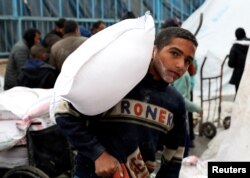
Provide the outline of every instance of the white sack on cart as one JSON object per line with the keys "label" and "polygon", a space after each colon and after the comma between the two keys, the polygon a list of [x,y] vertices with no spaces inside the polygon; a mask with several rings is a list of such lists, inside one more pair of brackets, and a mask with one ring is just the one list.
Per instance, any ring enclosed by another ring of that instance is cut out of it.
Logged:
{"label": "white sack on cart", "polygon": [[15,145],[24,137],[25,137],[26,133],[25,131],[19,130],[16,126],[16,121],[18,120],[13,120],[13,119],[11,120],[1,120],[0,123],[0,151],[11,148]]}
{"label": "white sack on cart", "polygon": [[5,119],[19,119],[23,117],[29,107],[35,102],[36,102],[39,96],[34,92],[28,88],[24,87],[15,87],[13,88],[5,91],[1,93],[0,94],[0,120]]}
{"label": "white sack on cart", "polygon": [[128,19],[117,23],[101,31],[94,35],[86,41],[67,58],[62,67],[62,70],[57,80],[54,88],[57,95],[61,96],[72,103],[74,107],[84,114],[89,115],[94,115],[99,114],[109,109],[117,103],[145,76],[151,59],[155,36],[155,31],[154,22],[152,16],[147,13],[143,16],[136,19]]}
{"label": "white sack on cart", "polygon": [[5,91],[1,93],[0,94],[0,120],[20,119],[24,119],[28,117],[34,118],[35,117],[47,117],[48,115],[49,108],[47,107],[46,109],[46,104],[49,102],[54,93],[53,89],[44,89],[21,87],[15,87],[13,88]]}
{"label": "white sack on cart", "polygon": [[0,94],[0,99],[1,105],[4,109],[5,113],[7,112],[12,113],[14,117],[7,117],[6,115],[0,119],[0,151],[11,148],[19,142],[26,135],[26,131],[32,122],[38,122],[42,124],[38,125],[34,125],[34,130],[38,130],[46,128],[54,124],[50,119],[49,114],[49,107],[51,98],[53,94],[53,89],[34,89],[23,87],[16,87],[6,91]]}
{"label": "white sack on cart", "polygon": [[52,89],[33,89],[39,96],[38,100],[34,103],[33,103],[31,107],[29,107],[22,119],[23,120],[21,120],[17,122],[17,126],[19,129],[26,130],[30,125],[30,124],[35,122],[40,124],[33,125],[31,129],[34,130],[41,130],[46,128],[55,124],[55,122],[50,119],[50,105],[51,99],[52,99],[54,94],[54,90]]}

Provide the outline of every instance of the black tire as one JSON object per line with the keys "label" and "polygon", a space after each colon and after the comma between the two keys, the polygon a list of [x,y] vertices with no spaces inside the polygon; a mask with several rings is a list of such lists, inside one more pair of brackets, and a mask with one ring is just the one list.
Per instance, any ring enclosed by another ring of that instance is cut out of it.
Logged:
{"label": "black tire", "polygon": [[202,135],[204,135],[208,138],[211,139],[216,135],[217,131],[217,130],[214,124],[210,122],[207,122],[203,123],[201,127]]}
{"label": "black tire", "polygon": [[3,178],[49,178],[44,172],[39,169],[35,167],[29,166],[20,166],[13,168],[8,171],[4,174]]}
{"label": "black tire", "polygon": [[231,118],[232,117],[228,116],[224,118],[223,122],[223,126],[226,130],[227,129],[230,127],[231,122]]}

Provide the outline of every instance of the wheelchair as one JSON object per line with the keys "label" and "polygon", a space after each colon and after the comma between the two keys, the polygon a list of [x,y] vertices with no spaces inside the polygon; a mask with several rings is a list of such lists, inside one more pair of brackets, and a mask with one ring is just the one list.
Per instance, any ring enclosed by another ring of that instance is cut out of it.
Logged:
{"label": "wheelchair", "polygon": [[23,165],[15,167],[10,169],[6,169],[2,177],[5,178],[69,178],[73,177],[73,170],[74,154],[70,145],[60,131],[56,124],[50,127],[42,130],[35,131],[28,128],[26,136],[27,141],[28,159],[28,165]]}

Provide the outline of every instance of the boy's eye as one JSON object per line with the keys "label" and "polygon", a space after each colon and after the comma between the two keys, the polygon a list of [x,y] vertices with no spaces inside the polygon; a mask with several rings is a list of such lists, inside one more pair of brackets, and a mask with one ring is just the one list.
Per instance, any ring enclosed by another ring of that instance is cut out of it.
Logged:
{"label": "boy's eye", "polygon": [[178,52],[174,51],[169,52],[174,56],[177,57],[179,55]]}
{"label": "boy's eye", "polygon": [[192,60],[190,59],[186,59],[185,62],[186,65],[190,65],[192,62]]}

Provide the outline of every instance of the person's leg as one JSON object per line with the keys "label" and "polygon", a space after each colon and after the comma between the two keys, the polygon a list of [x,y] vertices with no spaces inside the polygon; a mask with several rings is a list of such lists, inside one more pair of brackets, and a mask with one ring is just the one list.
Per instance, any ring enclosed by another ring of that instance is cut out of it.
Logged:
{"label": "person's leg", "polygon": [[236,95],[239,87],[239,84],[237,84],[235,85],[236,93]]}
{"label": "person's leg", "polygon": [[190,137],[188,133],[186,135],[185,148],[184,154],[184,158],[189,156],[189,154],[190,146],[189,148],[190,142]]}
{"label": "person's leg", "polygon": [[188,113],[186,113],[186,135],[185,146],[184,157],[190,156],[189,155],[189,151],[190,139],[190,135],[189,124]]}
{"label": "person's leg", "polygon": [[234,100],[235,101],[238,89],[239,85],[240,84],[235,84],[235,91],[236,89]]}
{"label": "person's leg", "polygon": [[[194,131],[193,118],[193,114],[192,112],[188,112],[189,126],[190,141],[190,147],[194,147],[194,142],[195,136]],[[193,101],[193,90],[191,90],[190,93],[190,100]]]}

